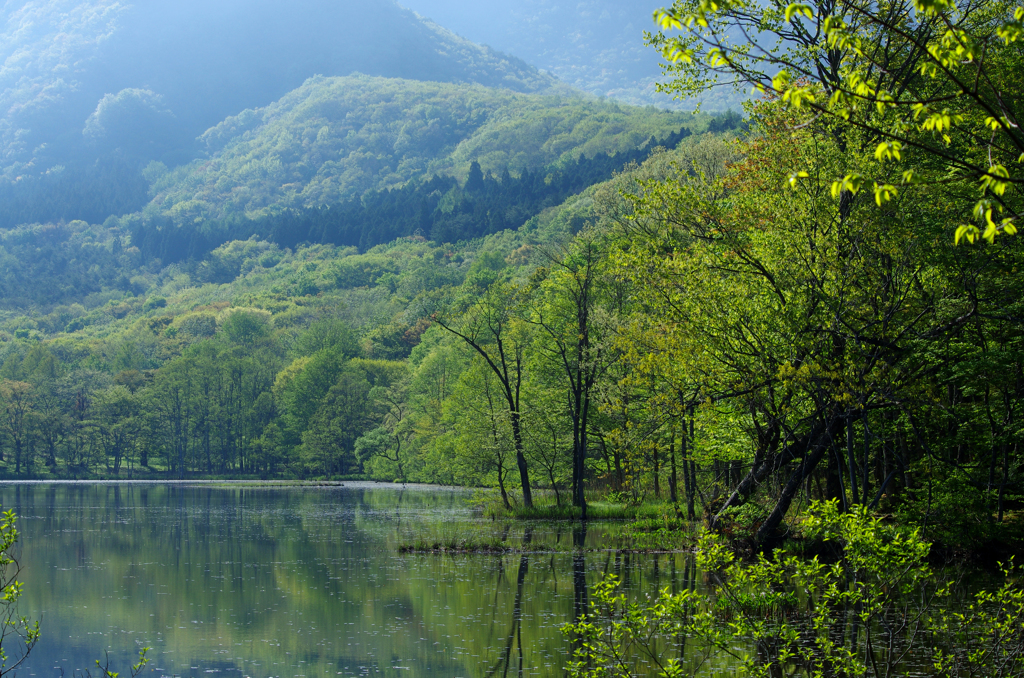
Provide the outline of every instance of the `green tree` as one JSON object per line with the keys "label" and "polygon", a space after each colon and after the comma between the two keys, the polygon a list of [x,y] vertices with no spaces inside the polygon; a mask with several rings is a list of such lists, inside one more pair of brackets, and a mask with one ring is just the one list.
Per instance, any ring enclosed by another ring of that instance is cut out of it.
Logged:
{"label": "green tree", "polygon": [[402,379],[387,385],[374,386],[368,395],[376,411],[375,415],[379,425],[368,431],[355,442],[356,455],[378,477],[388,477],[405,481],[408,473],[407,466],[410,459],[410,443],[415,434],[414,424],[410,416],[410,404],[408,400],[408,380]]}
{"label": "green tree", "polygon": [[22,465],[29,463],[28,457],[31,450],[31,437],[33,433],[34,401],[34,390],[31,384],[18,381],[5,380],[0,383],[0,404],[3,408],[0,418],[0,428],[8,440],[14,458],[16,475],[21,473]]}
{"label": "green tree", "polygon": [[[873,187],[874,199],[881,206],[908,187],[924,183],[947,185],[970,181],[981,197],[960,215],[963,220],[973,211],[973,223],[961,223],[955,237],[994,239],[999,232],[1015,233],[1020,210],[1019,189],[1024,177],[1019,165],[1024,148],[1016,96],[1020,89],[1021,39],[1024,35],[1024,11],[1011,2],[970,3],[951,0],[916,0],[912,2],[806,2],[729,0],[711,3],[700,0],[676,0],[671,7],[654,13],[661,30],[646,37],[667,59],[670,78],[660,89],[679,95],[695,94],[723,82],[751,87],[820,118],[843,150],[873,158],[874,162],[859,168],[836,168],[831,192],[846,205],[863,188]],[[786,181],[791,184],[810,176],[810,168],[795,167]]]}
{"label": "green tree", "polygon": [[533,305],[531,322],[539,328],[537,347],[547,358],[551,369],[557,372],[564,381],[572,432],[572,493],[573,505],[580,508],[583,520],[588,515],[585,492],[586,464],[589,446],[591,416],[597,408],[594,398],[596,385],[610,364],[609,345],[601,332],[607,328],[599,305],[606,262],[607,242],[601,233],[591,230],[581,232],[561,255],[551,254],[552,269],[542,283],[537,304]]}
{"label": "green tree", "polygon": [[188,462],[198,441],[194,433],[197,415],[196,410],[200,397],[197,387],[198,376],[195,362],[186,358],[180,358],[165,365],[159,372],[147,394],[147,409],[152,420],[151,426],[165,457],[167,469],[181,478],[188,472]]}
{"label": "green tree", "polygon": [[526,452],[535,468],[542,469],[555,496],[557,505],[562,506],[561,490],[572,479],[572,427],[566,408],[565,390],[560,383],[544,383],[544,376],[538,368],[524,387],[524,401],[528,406],[523,414],[527,424],[524,428]]}
{"label": "green tree", "polygon": [[488,286],[482,298],[459,316],[457,321],[445,318],[439,313],[434,318],[439,325],[459,338],[481,358],[497,379],[510,428],[525,506],[532,509],[533,503],[528,464],[524,448],[522,407],[521,400],[525,366],[525,354],[530,337],[526,324],[519,316],[522,311],[524,291],[513,283],[495,282]]}
{"label": "green tree", "polygon": [[359,347],[355,336],[347,324],[339,319],[327,318],[315,322],[297,338],[291,349],[300,356],[309,356],[324,350],[339,350],[345,355],[352,357],[359,354]]}
{"label": "green tree", "polygon": [[[745,431],[746,444],[721,461],[742,462],[748,472],[741,478],[715,473],[728,484],[727,496],[714,506],[713,525],[746,503],[758,527],[752,539],[761,546],[774,538],[798,494],[815,477],[826,480],[820,495],[852,504],[877,505],[898,477],[905,488],[912,484],[912,462],[956,445],[939,427],[917,426],[908,441],[899,419],[920,421],[919,407],[927,409],[934,350],[944,354],[978,330],[991,337],[996,325],[1015,333],[1004,320],[976,328],[982,317],[1004,319],[1017,302],[997,290],[1017,255],[1015,243],[996,251],[976,251],[965,262],[952,255],[953,245],[939,238],[962,195],[946,195],[927,185],[906,191],[883,212],[861,200],[835,202],[827,179],[836,167],[856,167],[860,159],[831,140],[813,119],[800,118],[780,102],[765,102],[753,108],[755,137],[739,146],[746,156],[727,170],[703,171],[698,157],[687,158],[676,175],[638,184],[615,256],[615,273],[632,281],[640,313],[629,336],[641,347],[627,356],[641,373],[651,372],[679,396],[681,411],[697,404],[699,415]],[[798,165],[813,169],[814,178],[793,191],[768,191]],[[910,240],[896,225],[914,215],[921,236]],[[768,478],[774,478],[778,490],[765,497]]]}
{"label": "green tree", "polygon": [[318,351],[306,358],[298,358],[287,368],[277,375],[274,387],[283,427],[293,444],[297,445],[323,400],[345,370],[350,358],[343,345],[335,345]]}
{"label": "green tree", "polygon": [[371,420],[370,397],[371,387],[361,370],[348,366],[340,375],[323,399],[302,435],[304,457],[308,466],[327,476],[353,473],[358,467],[355,446],[356,441],[367,429]]}
{"label": "green tree", "polygon": [[105,451],[105,459],[109,472],[116,476],[120,474],[122,464],[127,463],[130,471],[135,461],[137,448],[142,425],[139,398],[124,386],[114,386],[100,393],[93,406],[93,422]]}
{"label": "green tree", "polygon": [[455,455],[460,466],[466,469],[464,481],[497,486],[504,506],[511,509],[508,482],[516,452],[511,431],[510,416],[504,402],[503,386],[488,365],[478,357],[469,368],[463,372],[452,394],[445,402],[445,410],[451,423]]}
{"label": "green tree", "polygon": [[221,328],[229,340],[236,343],[250,346],[269,336],[271,329],[271,316],[269,312],[256,309],[240,309],[231,309],[222,324]]}

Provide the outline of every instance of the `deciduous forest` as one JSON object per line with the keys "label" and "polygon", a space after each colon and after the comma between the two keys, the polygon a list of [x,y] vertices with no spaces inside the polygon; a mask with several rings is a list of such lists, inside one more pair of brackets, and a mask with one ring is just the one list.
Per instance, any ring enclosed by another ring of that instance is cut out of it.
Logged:
{"label": "deciduous forest", "polygon": [[[737,674],[842,678],[1024,676],[1024,591],[1014,558],[1024,544],[1024,243],[1020,231],[1024,9],[1005,1],[678,0],[653,12],[647,31],[623,32],[624,3],[511,3],[504,34],[531,27],[521,46],[588,94],[521,60],[464,39],[389,0],[294,3],[201,3],[129,5],[103,0],[44,0],[0,12],[0,382],[0,491],[19,508],[0,517],[0,676],[22,664],[38,641],[45,668],[93,655],[98,639],[138,655],[131,678],[146,670],[151,644],[165,673],[240,671],[238,675],[389,674],[414,667],[422,675],[567,675],[579,678]],[[640,47],[662,60],[657,85],[630,74]],[[19,524],[41,575],[19,584]],[[554,49],[545,33],[560,15],[580,24]],[[742,102],[742,110],[699,112],[694,102]],[[616,101],[616,91],[635,101],[676,101],[665,109]],[[59,639],[29,619],[56,616]]]}
{"label": "deciduous forest", "polygon": [[[788,517],[816,498],[887,512],[953,549],[1006,541],[1021,503],[1021,362],[1020,239],[1014,236],[1017,134],[1012,115],[982,118],[994,97],[1014,92],[1017,41],[1009,33],[983,69],[989,89],[968,95],[943,52],[924,58],[929,38],[901,38],[883,21],[868,38],[833,20],[828,38],[851,55],[834,65],[828,52],[730,52],[721,26],[761,21],[737,8],[716,10],[680,3],[660,15],[661,31],[647,35],[668,61],[664,90],[684,94],[713,84],[717,68],[760,88],[742,114],[694,115],[639,108],[551,91],[540,93],[362,76],[314,77],[273,104],[233,115],[200,136],[206,156],[177,166],[137,156],[6,183],[0,305],[0,465],[8,478],[174,477],[365,478],[490,487],[508,511],[555,510],[587,516],[589,496],[633,506],[656,500],[760,546],[785,535]],[[779,36],[815,42],[807,27],[824,10],[794,5],[779,9]],[[886,45],[899,45],[904,70],[866,86],[858,70]],[[952,11],[965,22],[1000,21],[999,7]],[[30,218],[43,202],[57,219]]]}

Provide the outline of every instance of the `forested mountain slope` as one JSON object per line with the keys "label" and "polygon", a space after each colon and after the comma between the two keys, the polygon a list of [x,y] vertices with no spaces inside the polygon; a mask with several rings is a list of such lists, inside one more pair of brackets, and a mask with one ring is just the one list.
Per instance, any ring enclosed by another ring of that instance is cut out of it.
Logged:
{"label": "forested mountain slope", "polygon": [[471,161],[478,161],[485,172],[520,174],[558,163],[573,163],[581,156],[630,151],[654,138],[662,138],[693,122],[692,116],[649,108],[626,107],[569,97],[524,95],[501,89],[350,75],[337,78],[316,77],[266,108],[247,110],[211,128],[201,138],[211,156],[158,177],[153,188],[155,197],[144,213],[169,217],[177,224],[203,222],[239,214],[251,218],[286,208],[319,206],[349,199],[372,189],[379,190],[401,186],[411,179],[438,174],[465,175]]}
{"label": "forested mountain slope", "polygon": [[[145,201],[145,189],[137,179],[141,161],[156,159],[172,165],[188,162],[204,149],[196,140],[207,128],[242,110],[271,103],[315,75],[334,76],[357,72],[390,77],[479,84],[522,92],[544,91],[557,82],[521,61],[467,41],[388,0],[297,0],[149,3],[124,4],[105,0],[39,0],[32,2],[3,4],[0,16],[0,197],[23,222],[81,218],[101,221],[104,213],[137,210]],[[76,213],[49,204],[44,198],[55,186],[77,194]],[[111,187],[126,180],[135,185],[125,192]]]}
{"label": "forested mountain slope", "polygon": [[[596,185],[531,218],[524,226],[454,246],[434,243],[415,235],[366,250],[309,244],[290,250],[257,238],[227,243],[200,259],[163,268],[147,260],[120,230],[75,222],[59,226],[24,227],[4,233],[1,251],[5,302],[21,278],[40,281],[40,302],[91,287],[95,291],[76,302],[5,311],[0,322],[0,399],[24,397],[26,445],[7,453],[1,473],[64,477],[164,470],[180,475],[195,472],[260,474],[357,473],[363,470],[354,445],[360,440],[386,456],[386,433],[377,430],[391,397],[439,407],[454,384],[444,385],[444,371],[454,380],[466,367],[466,359],[430,320],[454,289],[481,290],[512,273],[525,277],[594,215],[595,194],[617,190],[611,185]],[[394,469],[367,448],[364,460],[388,478]],[[450,468],[449,480],[477,482],[480,470]],[[170,411],[171,399],[181,396],[182,411]],[[417,371],[414,394],[402,394]]]}
{"label": "forested mountain slope", "polygon": [[[201,267],[197,282],[228,282],[238,274],[238,265],[205,264],[209,254],[225,243],[255,237],[292,249],[303,243],[358,247],[362,252],[400,237],[418,236],[449,244],[521,227],[535,216],[593,185],[608,179],[627,164],[644,160],[658,146],[673,147],[693,132],[733,129],[743,122],[736,117],[682,116],[652,110],[527,97],[521,101],[507,93],[481,88],[467,90],[429,83],[353,78],[343,82],[398,88],[397,98],[435,93],[432,115],[472,117],[473,105],[482,107],[476,125],[486,118],[485,104],[495,101],[504,106],[462,144],[448,147],[449,154],[434,158],[411,155],[416,160],[449,168],[448,173],[421,173],[400,187],[375,189],[330,203],[291,208],[277,204],[249,215],[228,200],[247,189],[245,172],[233,158],[218,164],[218,156],[206,164],[156,174],[158,198],[143,212],[90,225],[83,221],[25,225],[0,232],[0,308],[35,317],[70,304],[83,304],[86,310],[126,296],[145,295],[150,276],[175,262]],[[250,166],[270,159],[281,173],[302,167],[299,154],[317,155],[302,138],[316,140],[323,121],[289,125],[272,120],[268,134],[259,128],[236,137],[251,147]],[[520,150],[524,168],[518,173],[484,171],[474,157],[493,164],[501,143]],[[399,111],[399,124],[375,123],[332,141],[340,145],[355,138],[353,155],[366,157],[359,144],[384,135],[378,131],[407,127]],[[207,215],[193,213],[188,220],[174,198],[186,195],[185,207],[195,205],[203,190],[209,191]],[[249,196],[272,196],[282,180],[255,182]],[[379,114],[385,103],[354,110],[359,116],[387,120]],[[344,178],[322,171],[320,179],[358,178],[359,164]],[[631,148],[625,142],[639,138],[641,142]],[[68,318],[48,328],[62,329]],[[279,158],[290,158],[294,163],[286,167]],[[363,182],[376,178],[366,173]]]}

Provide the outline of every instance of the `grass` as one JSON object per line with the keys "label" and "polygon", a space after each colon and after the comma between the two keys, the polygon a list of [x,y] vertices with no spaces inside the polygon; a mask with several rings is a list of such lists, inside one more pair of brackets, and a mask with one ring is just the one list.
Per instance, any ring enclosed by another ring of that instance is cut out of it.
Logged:
{"label": "grass", "polygon": [[[602,499],[588,500],[587,520],[625,520],[656,519],[674,512],[670,504],[660,501],[643,503],[636,505],[616,503]],[[502,518],[511,518],[523,520],[578,520],[580,516],[580,509],[568,504],[557,505],[536,503],[532,509],[517,505],[508,509],[495,502],[491,502],[485,508],[485,513],[491,517]]]}
{"label": "grass", "polygon": [[[608,536],[616,544],[615,551],[626,553],[644,553],[689,551],[695,547],[700,530],[700,524],[686,520],[679,507],[665,500],[656,499],[636,504],[611,501],[613,497],[595,492],[593,497],[588,497],[588,521],[624,522],[620,528],[616,528]],[[525,521],[537,520],[572,521],[580,519],[580,509],[565,503],[559,505],[552,502],[553,494],[541,491],[534,494],[535,506],[529,509],[515,503],[510,509],[502,505],[495,495],[489,493],[478,497],[478,503],[486,515],[492,518]]]}
{"label": "grass", "polygon": [[641,518],[625,526],[620,536],[625,545],[621,550],[635,552],[652,552],[690,550],[695,547],[701,529],[699,525],[672,515],[663,515],[656,518]]}
{"label": "grass", "polygon": [[403,554],[416,553],[464,554],[471,553],[490,553],[501,554],[531,552],[549,552],[555,550],[550,547],[538,545],[526,545],[519,547],[513,546],[496,538],[488,540],[474,541],[468,538],[449,538],[440,540],[427,540],[421,539],[411,543],[399,546],[398,551]]}

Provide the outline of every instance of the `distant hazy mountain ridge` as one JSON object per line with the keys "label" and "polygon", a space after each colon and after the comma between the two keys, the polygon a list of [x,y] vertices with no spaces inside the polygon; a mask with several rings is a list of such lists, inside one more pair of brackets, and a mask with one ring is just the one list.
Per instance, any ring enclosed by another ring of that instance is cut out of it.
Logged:
{"label": "distant hazy mountain ridge", "polygon": [[25,169],[33,156],[32,142],[38,139],[40,123],[48,123],[40,117],[53,117],[61,106],[89,106],[88,102],[75,90],[83,69],[94,59],[101,47],[116,30],[118,18],[126,7],[112,0],[84,2],[77,0],[52,0],[48,2],[6,3],[0,11],[0,149],[0,161],[7,172]]}
{"label": "distant hazy mountain ridge", "polygon": [[[107,0],[36,0],[0,6],[0,227],[78,221],[121,224],[135,235],[185,225],[209,248],[250,220],[277,220],[285,212],[346,204],[369,191],[386,191],[439,176],[463,182],[473,161],[495,178],[515,206],[502,216],[457,212],[480,223],[450,229],[431,226],[443,238],[518,226],[529,212],[584,186],[575,179],[541,189],[535,182],[568,171],[600,182],[653,139],[665,139],[687,125],[688,115],[594,100],[520,60],[467,40],[390,0],[185,0],[128,4]],[[624,38],[589,30],[634,16],[610,5],[580,12],[591,47],[608,37],[609,68]],[[544,24],[526,23],[542,32],[531,39],[571,61],[551,23],[574,15],[542,7]],[[429,212],[436,199],[415,193]],[[583,167],[577,160],[605,156]],[[390,224],[380,232],[405,232]],[[507,172],[518,188],[499,178]]]}
{"label": "distant hazy mountain ridge", "polygon": [[[476,0],[399,0],[401,4],[448,27],[469,39],[515,55],[585,92],[635,105],[653,105],[681,110],[692,110],[696,102],[675,100],[656,91],[656,82],[662,78],[660,53],[644,44],[643,33],[654,29],[653,11],[670,3],[663,0],[589,0],[585,2],[563,2],[559,0],[506,0],[502,2],[480,2]],[[745,95],[727,88],[707,93],[701,97],[706,111],[739,110]]]}

